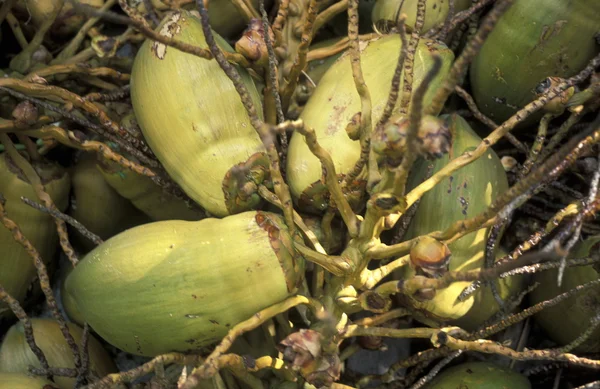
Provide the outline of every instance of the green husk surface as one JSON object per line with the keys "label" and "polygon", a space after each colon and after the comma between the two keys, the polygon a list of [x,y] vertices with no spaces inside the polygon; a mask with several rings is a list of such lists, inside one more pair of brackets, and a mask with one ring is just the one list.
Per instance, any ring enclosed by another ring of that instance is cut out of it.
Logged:
{"label": "green husk surface", "polygon": [[600,2],[585,0],[517,0],[500,19],[471,65],[470,78],[474,97],[479,109],[498,123],[503,122],[536,97],[535,87],[547,77],[570,77],[581,71],[600,49],[595,37],[600,31]]}
{"label": "green husk surface", "polygon": [[[352,170],[360,155],[360,144],[348,136],[346,128],[355,114],[361,111],[360,99],[353,80],[349,54],[345,53],[325,73],[307,103],[300,117],[306,126],[314,129],[320,145],[331,154],[338,176],[346,175]],[[297,132],[291,137],[287,161],[287,176],[292,194],[301,209],[312,212],[320,212],[327,208],[327,190],[321,182],[322,170],[319,159],[313,155],[306,144],[302,135]],[[370,91],[372,104],[373,123],[377,122],[386,104],[394,71],[398,58],[401,42],[397,35],[390,35],[368,42],[361,42],[361,64],[365,81]],[[454,55],[445,45],[421,38],[415,57],[413,91],[420,84],[433,63],[432,54],[439,54],[442,59],[442,67],[425,96],[424,105],[429,104],[436,90],[449,71]],[[354,197],[351,201],[356,208],[361,201],[361,193],[364,183],[359,179],[347,189]]]}
{"label": "green husk surface", "polygon": [[[213,215],[220,217],[250,209],[257,206],[261,200],[256,197],[248,204],[232,209],[226,200],[225,176],[232,167],[245,162],[251,157],[264,152],[264,148],[231,81],[221,69],[216,61],[203,59],[167,46],[147,40],[141,47],[135,59],[131,77],[131,96],[135,115],[147,142],[168,173],[190,197]],[[181,10],[166,17],[158,28],[160,33],[197,46],[207,48],[200,21],[188,11]],[[244,69],[237,68],[259,115],[263,115],[260,97],[248,72]],[[229,44],[215,33],[215,38],[223,51],[233,51]]]}
{"label": "green husk surface", "polygon": [[[568,344],[580,336],[590,326],[592,318],[598,314],[598,307],[600,307],[600,287],[596,286],[577,293],[577,294],[556,305],[547,308],[535,315],[536,321],[552,339],[562,345]],[[532,281],[540,283],[540,287],[534,289],[530,295],[530,301],[532,305],[552,298],[568,291],[580,285],[596,280],[600,277],[600,266],[596,265],[569,267],[565,269],[561,286],[558,286],[558,270],[554,269],[535,274]],[[582,258],[600,254],[600,235],[590,237],[576,245],[570,253],[569,258]],[[574,349],[574,352],[600,352],[600,328],[596,328],[583,344]]]}
{"label": "green husk surface", "polygon": [[[441,182],[423,196],[405,236],[407,240],[436,231],[443,231],[455,222],[468,219],[482,213],[502,193],[509,189],[505,170],[492,149],[474,162],[460,169]],[[430,325],[429,317],[435,321],[450,322],[467,329],[474,329],[499,310],[489,287],[482,288],[461,303],[456,299],[471,282],[454,282],[447,288],[438,291],[433,299],[424,301],[404,297],[405,302],[417,309],[425,316],[419,319]],[[449,163],[449,161],[476,147],[482,141],[462,117],[454,114],[441,117],[447,121],[453,136],[452,152],[433,162],[422,160],[418,161],[409,179],[408,188],[416,187],[426,176],[429,164],[433,164],[433,174]],[[449,266],[449,271],[465,271],[480,268],[484,265],[484,251],[490,228],[483,228],[466,235],[448,245],[452,255]],[[520,278],[513,277],[503,279],[496,283],[501,297],[505,299],[520,288]],[[403,280],[415,274],[414,269],[408,268],[398,273]],[[495,254],[497,259],[506,253],[498,249]]]}
{"label": "green husk surface", "polygon": [[146,224],[126,231],[105,242],[87,255],[67,278],[65,289],[75,302],[81,315],[101,337],[118,348],[137,355],[150,356],[173,351],[197,351],[223,337],[231,327],[262,309],[284,299],[296,291],[303,269],[303,261],[294,253],[290,236],[281,216],[265,212],[247,212],[220,219],[206,219],[194,222],[182,221],[163,221]]}

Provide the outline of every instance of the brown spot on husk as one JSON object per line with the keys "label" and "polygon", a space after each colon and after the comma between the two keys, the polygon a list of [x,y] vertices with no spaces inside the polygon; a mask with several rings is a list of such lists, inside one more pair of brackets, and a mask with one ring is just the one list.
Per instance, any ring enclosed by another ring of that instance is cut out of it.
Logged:
{"label": "brown spot on husk", "polygon": [[272,216],[276,215],[265,212],[258,211],[255,216],[255,221],[260,228],[267,232],[270,244],[281,266],[285,279],[288,292],[292,293],[300,287],[304,270],[304,260],[299,256],[294,248],[293,241],[295,239],[301,242],[303,238],[297,232],[293,239],[282,220],[282,219],[277,220]]}

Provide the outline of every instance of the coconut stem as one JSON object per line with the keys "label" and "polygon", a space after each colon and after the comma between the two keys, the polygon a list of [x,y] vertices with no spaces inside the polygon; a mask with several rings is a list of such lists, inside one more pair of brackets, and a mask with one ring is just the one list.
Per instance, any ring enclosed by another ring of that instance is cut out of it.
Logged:
{"label": "coconut stem", "polygon": [[51,13],[47,15],[43,22],[36,31],[34,36],[29,43],[27,47],[11,60],[10,64],[10,68],[20,73],[24,74],[32,65],[32,56],[37,49],[42,45],[45,35],[54,23],[63,6],[63,0],[57,0]]}
{"label": "coconut stem", "polygon": [[[405,26],[406,15],[402,14],[398,20],[398,29],[401,41],[400,53],[392,80],[387,102],[383,112],[376,126],[376,132],[380,130],[387,122],[392,114],[398,98],[400,85],[400,80],[402,75],[407,54],[407,42]],[[371,152],[370,147],[370,141],[361,146],[361,154],[359,159],[349,174],[344,179],[343,185],[346,186],[350,183],[359,175],[367,161]],[[371,172],[368,176],[369,181],[366,188],[371,188],[371,186],[379,175],[376,175]],[[375,168],[370,166],[370,170]]]}
{"label": "coconut stem", "polygon": [[[150,166],[155,167],[159,166],[157,161],[149,158],[147,155],[151,155],[149,148],[138,139],[133,137],[123,128],[109,118],[107,114],[96,105],[65,89],[55,86],[37,84],[11,78],[2,78],[0,81],[0,89],[5,91],[18,98],[31,101],[35,104],[58,113],[92,130],[114,142],[139,159]],[[97,125],[70,113],[53,105],[47,103],[30,96],[43,97],[47,97],[54,100],[59,99],[70,103],[74,106],[83,110],[96,118],[102,125]]]}
{"label": "coconut stem", "polygon": [[201,23],[206,43],[210,49],[211,53],[223,71],[232,82],[242,102],[252,124],[259,136],[266,150],[270,160],[270,168],[271,178],[275,192],[284,207],[283,210],[285,220],[291,235],[293,236],[295,232],[295,228],[291,196],[288,185],[282,177],[280,159],[277,151],[275,145],[273,128],[260,120],[255,106],[253,103],[248,91],[243,82],[239,73],[234,66],[229,63],[215,41],[210,24],[208,12],[204,5],[202,0],[196,1],[201,17]]}
{"label": "coconut stem", "polygon": [[314,32],[314,24],[318,10],[317,0],[309,0],[308,10],[302,28],[302,34],[300,39],[300,43],[297,48],[297,52],[294,58],[293,64],[288,75],[284,74],[284,83],[281,95],[284,111],[287,111],[292,96],[296,88],[299,77],[301,73],[305,68],[307,63],[307,55],[310,44],[311,44]]}
{"label": "coconut stem", "polygon": [[299,305],[307,305],[318,318],[318,313],[323,310],[321,303],[316,300],[301,296],[293,296],[281,302],[273,305],[258,312],[248,319],[234,326],[213,351],[200,366],[193,370],[191,374],[184,383],[180,385],[180,389],[193,389],[199,384],[200,380],[214,376],[218,371],[221,366],[220,361],[221,356],[229,349],[237,337],[256,328],[266,321],[279,314]]}
{"label": "coconut stem", "polygon": [[538,129],[537,135],[533,144],[530,150],[527,160],[523,163],[522,167],[518,173],[518,179],[521,179],[529,173],[531,169],[536,163],[541,152],[546,138],[548,128],[550,121],[557,115],[550,113],[544,115],[539,124]]}
{"label": "coconut stem", "polygon": [[[418,145],[417,143],[419,130],[420,130],[423,111],[423,101],[428,88],[432,80],[439,72],[441,68],[442,62],[440,57],[436,55],[433,58],[433,65],[427,73],[423,80],[414,93],[409,118],[409,125],[406,136],[406,141],[407,147],[402,157],[402,161],[395,173],[394,178],[393,193],[398,197],[404,197],[407,178],[412,167],[418,156]],[[404,84],[406,85],[407,81],[405,76]]]}
{"label": "coconut stem", "polygon": [[[60,312],[50,284],[50,280],[48,274],[45,264],[38,251],[24,235],[16,223],[8,217],[4,205],[0,201],[0,218],[2,223],[11,233],[16,242],[20,244],[26,251],[32,259],[36,268],[40,282],[41,287],[53,316],[57,321],[66,340],[73,354],[74,360],[74,364],[77,369],[81,369],[81,359],[79,350],[72,335],[71,335],[64,319]],[[8,153],[11,144],[4,143],[8,136],[0,133],[0,138],[7,148]],[[32,184],[34,188],[38,185]],[[12,160],[16,159],[11,155]],[[18,161],[14,162],[19,166]],[[27,177],[32,182],[32,178]]]}
{"label": "coconut stem", "polygon": [[275,37],[275,46],[279,47],[282,45],[283,39],[282,35],[282,31],[284,24],[287,19],[288,12],[289,8],[290,0],[280,0],[279,3],[278,12],[276,17],[272,25],[272,29]]}
{"label": "coconut stem", "polygon": [[30,136],[41,138],[51,137],[64,145],[89,152],[96,152],[101,155],[104,159],[114,162],[127,169],[141,175],[149,177],[153,179],[157,177],[155,172],[148,168],[126,158],[113,150],[107,144],[97,141],[87,140],[75,133],[56,126],[45,126],[38,130],[32,130],[24,131],[23,134]]}
{"label": "coconut stem", "polygon": [[[322,254],[326,254],[325,250],[319,242],[316,236],[306,225],[299,214],[294,210],[294,221],[297,226],[301,229],[304,235],[311,243],[311,244],[315,250]],[[283,210],[283,207],[276,195],[263,185],[260,185],[258,189],[259,195],[265,200]]]}
{"label": "coconut stem", "polygon": [[420,34],[423,27],[426,14],[426,7],[425,0],[418,0],[417,5],[417,14],[414,28],[411,34],[411,38],[406,49],[406,55],[404,67],[404,75],[402,93],[402,99],[401,97],[399,112],[404,115],[408,114],[408,109],[411,99],[413,86],[414,64],[414,57],[420,38]]}
{"label": "coconut stem", "polygon": [[429,339],[437,333],[445,329],[431,328],[400,328],[402,329],[379,327],[373,327],[361,326],[353,324],[347,326],[343,337],[348,338],[360,336],[377,336],[399,338]]}
{"label": "coconut stem", "polygon": [[[73,2],[73,7],[76,11],[91,17],[99,17],[113,23],[127,25],[136,29],[143,35],[150,40],[158,42],[177,49],[183,52],[207,59],[213,59],[212,55],[210,51],[197,46],[191,45],[173,38],[161,34],[157,31],[152,30],[139,21],[110,11],[102,11],[90,6],[77,2]],[[244,56],[238,53],[232,53],[228,52],[223,54],[228,60],[243,67],[250,67],[250,64]]]}
{"label": "coconut stem", "polygon": [[[270,82],[268,86],[272,94],[275,104],[277,118],[277,122],[273,124],[280,124],[285,121],[285,116],[283,111],[281,97],[279,93],[279,85],[277,71],[278,62],[273,47],[270,34],[267,32],[270,30],[267,13],[265,9],[264,0],[259,0],[259,6],[262,17],[263,28],[265,32],[264,36],[265,44],[267,48],[268,56],[268,75],[267,82]],[[285,132],[281,136],[281,143],[282,165],[285,165],[285,157],[287,154],[287,146],[288,142],[287,135]]]}
{"label": "coconut stem", "polygon": [[[60,212],[49,195],[45,190],[40,178],[33,167],[14,147],[14,145],[8,135],[4,134],[0,134],[0,141],[5,147],[6,151],[10,157],[23,173],[39,198],[45,205],[47,207],[58,212]],[[77,256],[68,239],[68,234],[65,222],[58,218],[54,217],[58,232],[61,247],[71,262],[73,266],[76,266],[78,262]]]}
{"label": "coconut stem", "polygon": [[405,266],[409,265],[410,261],[410,257],[407,255],[405,255],[373,270],[369,270],[366,267],[361,275],[361,282],[364,286],[365,289],[370,289],[374,287],[386,277],[391,274],[395,271]]}
{"label": "coconut stem", "polygon": [[351,0],[348,5],[348,28],[349,52],[353,78],[357,92],[360,96],[361,108],[359,116],[360,122],[359,128],[361,152],[359,159],[344,184],[349,183],[360,173],[366,162],[368,165],[368,182],[372,182],[378,174],[377,170],[377,166],[373,152],[370,148],[370,142],[372,130],[372,106],[371,95],[364,79],[361,65],[360,50],[358,0]]}
{"label": "coconut stem", "polygon": [[314,33],[318,32],[323,26],[337,15],[342,12],[346,11],[349,5],[349,0],[340,0],[319,13],[315,21],[314,26]]}
{"label": "coconut stem", "polygon": [[[28,45],[27,40],[24,35],[19,22],[16,18],[11,12],[7,12],[6,19],[15,37],[22,49],[25,49]],[[1,25],[1,20],[0,23]]]}
{"label": "coconut stem", "polygon": [[306,143],[311,151],[320,161],[324,169],[325,181],[330,192],[332,199],[339,211],[348,229],[350,237],[357,237],[359,229],[358,219],[352,209],[350,205],[344,196],[341,186],[338,181],[336,172],[333,160],[330,155],[325,149],[321,147],[312,128],[306,128],[301,121],[292,122],[293,128],[305,137]]}
{"label": "coconut stem", "polygon": [[428,114],[433,114],[440,112],[447,99],[453,91],[455,86],[459,84],[462,80],[469,64],[479,51],[488,35],[490,34],[500,18],[508,9],[515,0],[501,0],[496,3],[494,8],[489,12],[477,33],[469,42],[453,65],[448,76],[442,85],[437,91],[430,105],[425,113]]}
{"label": "coconut stem", "polygon": [[[474,117],[487,126],[492,132],[499,126],[480,111],[477,106],[472,96],[464,89],[457,85],[455,88],[455,92],[467,103],[467,105]],[[527,154],[528,150],[527,147],[521,142],[512,134],[509,132],[505,134],[505,138],[514,146],[520,151]]]}
{"label": "coconut stem", "polygon": [[[592,73],[594,68],[600,64],[600,54],[592,60],[585,69],[575,76],[551,88],[541,96],[527,105],[519,111],[495,130],[479,144],[475,150],[467,152],[453,160],[447,165],[431,177],[412,190],[406,197],[408,206],[412,205],[416,199],[421,198],[423,194],[431,189],[440,182],[448,177],[455,171],[482,156],[490,147],[496,143],[515,126],[527,117],[543,107],[551,100],[568,88],[580,82],[586,78]],[[595,133],[590,139],[583,142],[589,144],[594,144],[594,138],[600,135]],[[552,159],[556,162],[555,156],[561,153],[559,152],[552,158],[548,159],[548,161]],[[548,169],[547,163],[544,163],[545,169]]]}
{"label": "coconut stem", "polygon": [[508,347],[501,345],[494,341],[481,341],[483,340],[469,341],[461,340],[453,337],[445,333],[441,333],[433,336],[431,340],[435,346],[446,346],[454,350],[474,351],[489,354],[501,355],[518,360],[544,360],[568,362],[570,365],[586,367],[594,369],[600,369],[600,361],[576,356],[572,354],[561,353],[550,350],[529,350],[518,352]]}
{"label": "coconut stem", "polygon": [[93,242],[97,245],[103,244],[103,240],[99,237],[91,232],[75,219],[57,210],[51,209],[29,199],[25,197],[21,197],[21,201],[35,209],[40,211],[51,215],[55,218],[61,219],[75,228],[84,236]]}
{"label": "coconut stem", "polygon": [[1,25],[4,20],[4,19],[10,11],[15,4],[16,4],[18,0],[9,0],[5,1],[0,9],[0,23]]}
{"label": "coconut stem", "polygon": [[81,74],[91,76],[110,77],[117,81],[121,81],[126,82],[130,80],[130,75],[122,73],[116,70],[106,67],[100,67],[92,68],[78,64],[62,64],[58,65],[51,65],[32,72],[25,76],[24,80],[28,82],[35,82],[39,77],[44,78],[59,74]]}
{"label": "coconut stem", "polygon": [[[77,33],[65,48],[59,53],[55,59],[51,61],[51,64],[60,64],[65,62],[65,61],[70,58],[74,56],[81,44],[85,39],[89,30],[100,20],[100,17],[94,17],[87,20],[84,24],[77,32]],[[108,11],[118,0],[108,0],[100,9],[100,11]]]}

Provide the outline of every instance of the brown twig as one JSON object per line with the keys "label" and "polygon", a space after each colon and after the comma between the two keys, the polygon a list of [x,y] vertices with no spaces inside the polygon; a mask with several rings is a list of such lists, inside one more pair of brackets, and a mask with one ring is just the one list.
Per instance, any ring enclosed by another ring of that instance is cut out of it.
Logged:
{"label": "brown twig", "polygon": [[[163,35],[158,32],[148,28],[142,22],[108,11],[100,11],[90,6],[77,2],[72,5],[76,12],[82,13],[91,17],[97,17],[118,24],[124,24],[132,27],[136,29],[146,37],[152,40],[177,49],[183,52],[207,59],[213,59],[212,55],[210,51],[197,46],[191,45],[176,39]],[[237,64],[243,67],[248,67],[250,65],[244,56],[238,53],[232,53],[228,52],[223,54],[228,60]]]}
{"label": "brown twig", "polygon": [[585,367],[593,369],[600,369],[600,361],[579,357],[573,354],[565,353],[561,353],[545,350],[529,350],[518,352],[510,348],[492,341],[485,341],[481,340],[473,341],[460,340],[453,337],[444,332],[441,332],[432,337],[432,343],[436,346],[446,346],[454,350],[473,351],[504,356],[516,360],[546,360],[567,362],[572,365]]}
{"label": "brown twig", "polygon": [[46,298],[46,301],[51,310],[53,316],[58,323],[62,333],[66,340],[73,354],[74,360],[74,364],[77,370],[81,368],[81,360],[79,350],[72,335],[71,335],[64,319],[61,314],[54,296],[45,264],[39,253],[23,233],[15,222],[9,218],[2,202],[0,202],[0,218],[2,223],[11,233],[16,242],[22,246],[32,259],[36,268],[42,290]]}
{"label": "brown twig", "polygon": [[491,11],[487,15],[476,35],[469,41],[452,67],[449,74],[434,96],[430,105],[426,111],[426,114],[434,114],[440,111],[447,99],[454,90],[455,86],[461,81],[466,71],[468,66],[479,50],[487,37],[491,32],[500,18],[508,9],[515,0],[499,0]]}
{"label": "brown twig", "polygon": [[201,0],[195,0],[200,11],[202,28],[204,33],[205,39],[210,51],[221,68],[232,82],[248,114],[252,125],[257,132],[266,150],[270,160],[270,168],[271,178],[275,192],[284,207],[283,211],[285,220],[291,234],[295,234],[295,226],[293,216],[293,208],[290,191],[287,183],[283,180],[278,152],[276,149],[272,128],[259,119],[255,105],[254,105],[247,89],[244,84],[238,71],[226,59],[223,53],[216,44],[210,25],[209,14]]}
{"label": "brown twig", "polygon": [[[7,153],[27,179],[38,197],[43,202],[46,207],[60,212],[49,195],[45,190],[40,178],[33,167],[15,148],[10,138],[5,134],[0,134],[0,141],[5,147]],[[78,258],[68,239],[68,234],[65,222],[58,218],[54,218],[58,233],[61,247],[74,267],[78,262]]]}
{"label": "brown twig", "polygon": [[306,143],[310,150],[320,161],[323,167],[325,181],[333,199],[348,229],[348,233],[352,237],[358,236],[358,231],[359,222],[347,199],[345,198],[338,180],[333,160],[330,154],[319,144],[314,130],[310,128],[305,127],[301,120],[289,123],[294,129],[305,137]]}
{"label": "brown twig", "polygon": [[308,10],[303,25],[301,38],[293,64],[282,86],[281,97],[284,111],[287,111],[292,96],[296,88],[299,77],[302,71],[304,71],[307,63],[307,53],[313,37],[313,29],[318,10],[317,0],[309,0]]}
{"label": "brown twig", "polygon": [[89,76],[94,76],[109,77],[119,81],[127,82],[130,78],[130,74],[125,74],[113,69],[106,67],[97,67],[95,68],[79,63],[74,64],[60,65],[55,65],[47,66],[41,69],[33,71],[24,77],[24,81],[29,82],[35,82],[39,77],[43,78],[59,74],[81,74]]}
{"label": "brown twig", "polygon": [[154,167],[158,167],[158,161],[151,159],[146,155],[153,155],[147,145],[140,140],[132,136],[123,128],[109,118],[107,114],[96,105],[65,89],[55,86],[42,85],[35,83],[30,83],[15,79],[7,78],[0,78],[0,89],[6,91],[12,95],[19,98],[30,101],[37,105],[39,105],[65,116],[65,111],[30,96],[58,98],[61,101],[68,102],[90,114],[95,117],[100,123],[101,127],[88,121],[66,113],[67,118],[74,120],[106,137],[120,146],[140,160],[150,166]]}
{"label": "brown twig", "polygon": [[[455,88],[455,92],[466,102],[469,109],[473,114],[474,117],[484,124],[493,131],[499,126],[479,110],[474,100],[470,94],[465,90],[461,87],[457,85]],[[511,133],[506,133],[505,138],[514,146],[520,151],[527,154],[528,150],[527,147],[521,142]]]}
{"label": "brown twig", "polygon": [[26,204],[42,212],[47,213],[51,215],[55,218],[59,218],[69,224],[75,228],[84,236],[93,242],[97,245],[103,244],[103,240],[101,238],[94,234],[86,228],[79,222],[73,218],[55,209],[51,209],[43,205],[33,201],[25,197],[21,197],[21,200]]}
{"label": "brown twig", "polygon": [[[49,370],[49,366],[48,361],[44,353],[37,345],[35,341],[32,325],[30,320],[26,313],[17,300],[12,297],[0,283],[0,300],[9,306],[9,307],[22,324],[26,341],[33,353],[37,358],[43,370],[43,375],[52,380],[52,374]],[[4,226],[10,229],[10,223],[5,223],[6,212],[4,211],[5,199],[0,193],[0,217]]]}
{"label": "brown twig", "polygon": [[[411,101],[411,97],[413,88],[414,72],[414,58],[420,39],[420,34],[423,27],[426,14],[426,5],[425,0],[418,0],[417,5],[417,11],[415,24],[406,52],[406,57],[404,67],[404,77],[402,89],[402,97],[400,103],[400,108],[399,112],[402,114],[408,114],[408,108]],[[420,110],[418,115],[421,115]],[[412,142],[407,144],[412,145]]]}

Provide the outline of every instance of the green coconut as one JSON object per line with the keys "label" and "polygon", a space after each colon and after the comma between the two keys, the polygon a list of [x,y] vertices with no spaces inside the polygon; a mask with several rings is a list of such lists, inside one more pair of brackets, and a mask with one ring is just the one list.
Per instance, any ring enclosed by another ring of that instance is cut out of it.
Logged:
{"label": "green coconut", "polygon": [[[49,366],[55,368],[75,368],[74,359],[72,352],[62,333],[58,322],[52,319],[32,318],[31,322],[34,336],[37,346],[41,349],[48,361]],[[0,347],[0,372],[7,373],[18,373],[27,374],[30,365],[41,369],[40,362],[29,346],[26,339],[23,324],[19,321],[9,329]],[[96,338],[90,334],[88,340],[88,352],[91,372],[98,377],[103,377],[111,373],[117,372],[116,367],[107,352]],[[75,378],[55,376],[54,380],[60,389],[72,389],[76,382]],[[73,323],[66,323],[77,345],[80,345],[83,332],[82,328]]]}
{"label": "green coconut", "polygon": [[571,77],[583,69],[593,57],[599,53],[600,47],[596,39],[600,29],[600,2],[587,0],[516,0],[512,6],[504,13],[486,40],[470,67],[470,77],[473,95],[479,109],[485,114],[500,123],[506,120],[528,103],[536,98],[536,86],[548,77]]}
{"label": "green coconut", "polygon": [[[90,231],[105,240],[130,227],[149,221],[147,217],[132,205],[130,201],[120,195],[106,182],[101,173],[96,167],[97,157],[93,154],[83,154],[77,162],[71,173],[73,190],[72,195],[73,202],[69,214],[82,224]],[[70,236],[83,250],[88,251],[94,247],[94,243],[74,229]]]}
{"label": "green coconut", "polygon": [[[22,202],[20,197],[25,197],[35,201],[40,201],[33,187],[20,172],[11,158],[5,153],[0,153],[0,192],[6,200],[5,207],[8,217],[16,223],[25,237],[31,242],[47,265],[53,261],[59,244],[58,235],[53,217]],[[0,259],[0,283],[11,296],[23,304],[33,283],[37,278],[37,272],[33,260],[20,243],[15,241],[10,231],[3,226],[0,229],[0,245],[2,252]],[[31,162],[42,182],[46,191],[58,209],[64,213],[68,205],[71,182],[68,173],[59,165],[48,161]],[[8,306],[0,301],[0,318],[15,318]]]}
{"label": "green coconut", "polygon": [[15,373],[0,373],[0,389],[59,389],[57,385],[41,377],[33,376],[25,374]]}
{"label": "green coconut", "polygon": [[[131,97],[135,115],[146,141],[167,172],[188,196],[217,218],[257,208],[263,202],[256,189],[267,178],[269,171],[269,161],[263,145],[233,84],[216,61],[204,59],[147,39],[137,53],[131,75]],[[198,18],[183,9],[168,15],[157,29],[160,34],[207,49],[201,24]],[[249,74],[244,68],[238,68],[241,79],[248,91],[248,96],[253,102],[260,117],[262,113],[261,99]],[[229,52],[234,51],[227,42],[215,34],[215,38],[222,50]]]}
{"label": "green coconut", "polygon": [[293,241],[281,216],[272,213],[250,211],[220,219],[210,218],[197,221],[163,221],[150,223],[127,230],[106,241],[88,254],[66,278],[65,291],[74,302],[79,313],[102,338],[120,349],[136,355],[151,356],[174,351],[197,352],[222,338],[236,324],[252,316],[257,312],[294,294],[299,287],[304,271],[304,261],[294,250]]}
{"label": "green coconut", "polygon": [[[508,189],[508,179],[499,158],[490,148],[485,154],[472,163],[461,168],[423,195],[405,236],[407,240],[436,231],[443,231],[457,221],[469,219],[483,212],[500,195]],[[458,301],[458,297],[471,282],[456,282],[444,289],[438,290],[432,299],[423,301],[407,296],[400,296],[403,303],[413,307],[422,315],[419,319],[427,324],[446,322],[455,324],[469,330],[475,329],[499,310],[490,287],[483,287],[463,301]],[[462,117],[453,114],[441,116],[447,123],[453,136],[450,153],[432,162],[424,160],[417,161],[409,179],[408,188],[414,188],[426,177],[429,165],[433,165],[433,174],[445,166],[452,160],[467,151],[475,149],[482,140]],[[481,268],[484,264],[485,249],[490,227],[474,231],[449,244],[451,255],[449,271],[466,271]],[[520,290],[521,277],[508,277],[495,282],[500,296],[504,299]],[[416,272],[412,267],[398,272],[399,277],[406,279],[413,276]],[[496,260],[503,256],[505,252],[501,248],[495,252]]]}
{"label": "green coconut", "polygon": [[[313,129],[320,144],[331,156],[339,178],[343,178],[352,170],[360,155],[360,144],[358,140],[352,140],[345,129],[361,108],[360,98],[354,84],[349,54],[345,53],[325,73],[307,103],[300,117],[306,126]],[[313,155],[305,142],[304,136],[295,131],[290,141],[287,160],[287,177],[292,195],[295,201],[302,210],[319,213],[328,208],[328,190],[321,181],[322,169],[319,159]],[[402,40],[396,35],[390,35],[361,44],[361,64],[365,81],[370,91],[372,105],[373,123],[379,119],[386,104]],[[441,43],[421,38],[416,51],[414,68],[413,91],[419,85],[433,64],[433,55],[439,55],[443,61],[440,71],[433,81],[425,96],[424,104],[429,105],[435,92],[448,73],[454,56],[451,50]],[[364,180],[359,179],[347,186],[346,194],[354,207],[359,208],[364,196]]]}
{"label": "green coconut", "polygon": [[442,372],[428,384],[424,386],[424,389],[509,389],[531,389],[531,384],[526,377],[509,369],[486,362],[468,362],[447,369]]}
{"label": "green coconut", "polygon": [[[592,318],[599,314],[600,300],[600,286],[596,285],[595,287],[588,288],[558,304],[545,309],[534,316],[535,320],[544,330],[550,338],[561,345],[567,345],[576,339],[589,328]],[[596,280],[600,277],[600,267],[597,263],[594,265],[565,268],[561,286],[558,286],[558,270],[553,269],[535,274],[532,281],[537,282],[541,285],[530,293],[530,304],[536,304],[551,299],[580,285]],[[580,258],[592,255],[600,256],[600,235],[589,237],[574,247],[568,258]],[[576,352],[600,352],[600,326],[590,334],[584,343],[573,350]]]}

